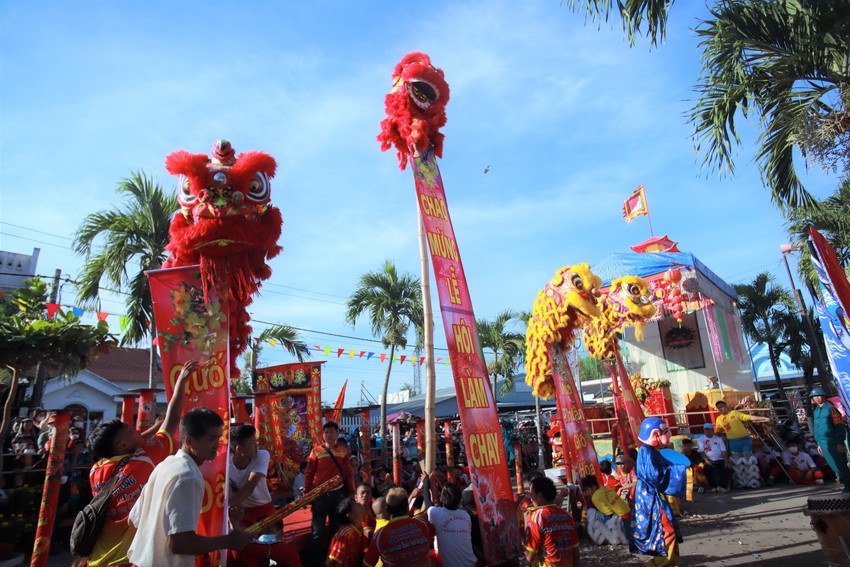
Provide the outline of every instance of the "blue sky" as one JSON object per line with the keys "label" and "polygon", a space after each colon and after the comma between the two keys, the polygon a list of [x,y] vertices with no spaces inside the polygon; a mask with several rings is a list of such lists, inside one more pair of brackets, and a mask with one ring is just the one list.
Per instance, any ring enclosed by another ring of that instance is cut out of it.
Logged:
{"label": "blue sky", "polygon": [[[361,274],[393,259],[400,270],[419,274],[415,199],[411,173],[398,171],[394,152],[380,153],[376,138],[393,67],[407,51],[426,51],[452,87],[441,171],[477,317],[489,318],[504,309],[529,310],[535,294],[560,266],[583,261],[593,263],[650,236],[645,217],[626,225],[621,216],[622,202],[638,184],[645,184],[656,234],[667,234],[730,283],[746,281],[765,269],[782,278],[778,245],[786,241],[781,214],[771,203],[752,160],[755,129],[745,126],[734,178],[701,171],[686,118],[699,70],[699,49],[692,27],[709,13],[696,2],[673,5],[666,44],[650,50],[645,40],[630,48],[617,21],[597,27],[553,0],[548,2],[239,2],[4,2],[0,13],[0,249],[25,253],[40,246],[39,273],[78,275],[82,261],[70,249],[70,237],[86,214],[116,206],[115,185],[132,170],[142,169],[172,189],[177,181],[164,170],[164,156],[177,149],[207,153],[217,138],[229,138],[237,151],[262,150],[278,159],[278,173],[272,183],[272,201],[284,212],[283,253],[271,262],[273,275],[250,310],[255,319],[303,327],[306,343],[334,348],[324,372],[325,400],[333,401],[344,379],[350,378],[346,404],[357,404],[361,382],[377,397],[386,367],[378,362],[335,357],[337,348],[380,352],[364,319],[353,329],[344,323],[345,303]],[[838,179],[812,169],[805,182],[817,197],[828,196]],[[120,297],[106,296],[102,304],[116,333],[123,304]],[[413,380],[410,364],[392,369],[391,390]],[[291,361],[280,348],[265,348],[262,359],[269,364]],[[449,367],[438,365],[438,388],[452,385]],[[62,303],[75,304],[73,285],[64,286]],[[437,347],[446,346],[438,318]]]}

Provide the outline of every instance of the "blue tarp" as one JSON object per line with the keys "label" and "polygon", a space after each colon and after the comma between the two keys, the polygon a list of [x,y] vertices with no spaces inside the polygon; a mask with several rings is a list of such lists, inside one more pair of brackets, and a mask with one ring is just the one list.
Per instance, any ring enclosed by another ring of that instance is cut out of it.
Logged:
{"label": "blue tarp", "polygon": [[[613,279],[628,275],[636,275],[642,277],[646,277],[661,273],[676,267],[684,267],[695,270],[702,281],[706,280],[732,300],[737,299],[737,294],[731,286],[709,269],[692,254],[685,252],[674,252],[640,253],[631,252],[612,254],[592,266],[592,271],[603,280],[603,285],[608,286]],[[716,300],[720,299],[710,289],[700,289],[704,294]],[[710,286],[700,285],[705,288]]]}

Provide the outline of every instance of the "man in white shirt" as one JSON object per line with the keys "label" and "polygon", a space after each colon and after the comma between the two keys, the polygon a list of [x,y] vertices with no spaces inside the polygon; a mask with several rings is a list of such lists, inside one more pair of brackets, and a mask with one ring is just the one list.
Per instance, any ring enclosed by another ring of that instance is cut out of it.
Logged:
{"label": "man in white shirt", "polygon": [[728,492],[728,488],[731,475],[729,469],[731,466],[727,458],[727,451],[725,443],[721,438],[715,435],[713,425],[707,422],[704,426],[704,436],[699,439],[698,444],[705,464],[704,471],[712,491],[725,493]]}
{"label": "man in white shirt", "polygon": [[253,536],[241,530],[235,530],[226,535],[209,537],[196,534],[204,493],[204,479],[198,467],[206,461],[214,459],[218,450],[223,426],[221,416],[207,408],[195,408],[184,415],[180,422],[181,449],[174,455],[168,457],[155,468],[129,515],[129,522],[138,529],[127,554],[129,561],[138,567],[193,567],[196,556],[222,549],[241,550]]}
{"label": "man in white shirt", "polygon": [[788,469],[789,475],[794,482],[798,484],[823,484],[823,472],[819,470],[809,454],[800,451],[797,442],[791,440],[787,445],[787,449],[783,454],[783,462]]}
{"label": "man in white shirt", "polygon": [[462,492],[459,487],[453,484],[445,484],[440,493],[440,506],[432,506],[430,495],[430,479],[427,475],[423,475],[423,491],[428,520],[433,524],[436,535],[436,548],[443,563],[443,567],[473,567],[478,562],[472,547],[472,523],[470,515],[464,509],[460,508],[462,497]]}
{"label": "man in white shirt", "polygon": [[241,425],[231,429],[230,441],[231,451],[228,467],[229,480],[231,491],[229,502],[231,513],[240,518],[239,527],[248,527],[274,513],[275,510],[266,480],[271,455],[265,450],[259,450],[256,438],[256,429],[251,425]]}

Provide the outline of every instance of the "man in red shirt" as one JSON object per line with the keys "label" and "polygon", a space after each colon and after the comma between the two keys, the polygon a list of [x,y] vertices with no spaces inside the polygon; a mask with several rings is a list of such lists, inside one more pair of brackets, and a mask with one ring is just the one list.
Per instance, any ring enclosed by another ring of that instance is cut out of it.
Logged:
{"label": "man in red shirt", "polygon": [[344,524],[333,537],[327,559],[326,567],[362,567],[362,560],[364,551],[368,543],[368,539],[362,528],[366,511],[354,498],[348,497],[341,502],[337,510],[338,521]]}
{"label": "man in red shirt", "polygon": [[532,501],[536,507],[531,513],[526,529],[525,557],[531,565],[543,567],[579,567],[579,558],[578,537],[573,520],[567,512],[557,506],[554,502],[557,495],[557,491],[552,480],[545,477],[533,479],[530,490]]}
{"label": "man in red shirt", "polygon": [[93,455],[100,460],[91,468],[90,481],[93,496],[97,494],[103,485],[109,481],[123,463],[112,495],[109,499],[102,529],[90,557],[74,563],[84,565],[86,560],[91,567],[128,566],[127,552],[136,531],[126,520],[155,466],[175,451],[174,436],[180,420],[187,381],[197,366],[196,361],[189,361],[182,368],[175,383],[173,393],[160,430],[146,442],[141,432],[116,418],[102,422],[92,432],[89,439]]}
{"label": "man in red shirt", "polygon": [[365,566],[374,567],[380,560],[385,567],[431,567],[430,554],[435,533],[433,525],[424,518],[410,518],[408,510],[408,493],[402,488],[392,488],[386,495],[387,508],[390,515],[390,521],[375,532],[363,561]]}
{"label": "man in red shirt", "polygon": [[336,515],[337,508],[342,500],[348,495],[353,495],[355,490],[348,449],[338,443],[339,429],[335,422],[329,421],[323,425],[323,436],[324,444],[314,446],[307,459],[303,491],[305,495],[315,487],[337,476],[342,477],[343,485],[317,498],[312,504],[312,515],[310,548],[313,555],[312,564],[317,565],[324,563],[328,544],[325,540],[325,530],[326,522],[330,517],[330,533],[334,535],[339,527]]}

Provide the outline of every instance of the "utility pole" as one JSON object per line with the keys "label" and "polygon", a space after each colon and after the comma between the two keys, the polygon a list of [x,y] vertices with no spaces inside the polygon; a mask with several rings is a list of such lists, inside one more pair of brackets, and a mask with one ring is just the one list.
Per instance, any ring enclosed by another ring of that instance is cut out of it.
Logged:
{"label": "utility pole", "polygon": [[59,288],[59,284],[61,276],[61,269],[56,268],[55,272],[52,289],[50,297],[50,303],[57,303],[58,297]]}

